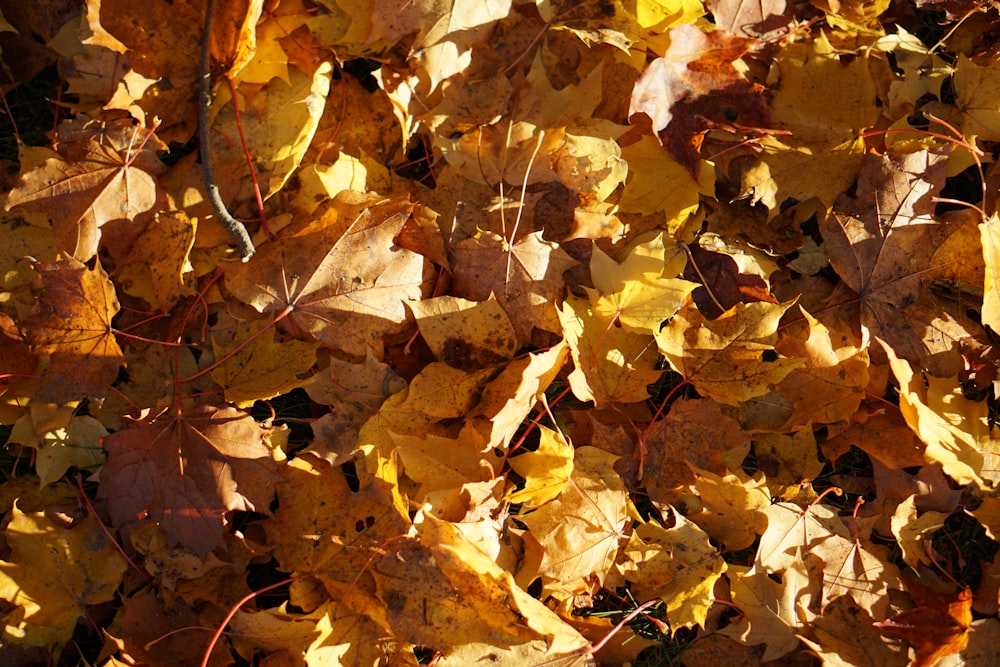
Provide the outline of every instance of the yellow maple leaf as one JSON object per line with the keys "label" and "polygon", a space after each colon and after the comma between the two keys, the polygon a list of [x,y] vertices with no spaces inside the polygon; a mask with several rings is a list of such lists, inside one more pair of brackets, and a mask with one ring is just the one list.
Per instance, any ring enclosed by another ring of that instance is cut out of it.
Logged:
{"label": "yellow maple leaf", "polygon": [[990,326],[994,331],[1000,331],[1000,216],[994,214],[990,219],[980,225],[982,247],[986,267],[982,316],[983,324]]}
{"label": "yellow maple leaf", "polygon": [[490,440],[488,446],[505,450],[527,416],[561,370],[570,349],[562,339],[558,344],[546,350],[512,360],[500,375],[491,381],[483,390],[480,401],[469,416],[471,420],[489,419]]}
{"label": "yellow maple leaf", "polygon": [[212,336],[213,353],[219,365],[211,371],[211,376],[223,389],[226,400],[240,407],[249,407],[255,400],[265,400],[290,391],[306,383],[308,376],[307,372],[314,364],[318,343],[296,340],[276,341],[276,329],[272,321],[257,322],[238,322],[228,336]]}
{"label": "yellow maple leaf", "polygon": [[696,481],[695,486],[705,510],[689,517],[727,551],[739,551],[752,545],[758,535],[763,533],[769,523],[763,511],[771,505],[771,494],[762,480],[751,479],[741,474],[717,475],[707,471],[694,468]]}
{"label": "yellow maple leaf", "polygon": [[700,394],[728,405],[736,405],[751,398],[763,395],[804,362],[800,359],[781,358],[774,350],[778,321],[792,303],[780,304],[754,302],[749,304],[739,303],[714,320],[707,320],[692,303],[687,304],[666,324],[654,334],[659,348],[674,369],[693,384]]}
{"label": "yellow maple leaf", "polygon": [[711,195],[714,191],[715,172],[706,161],[700,161],[698,182],[694,179],[688,169],[681,165],[667,153],[653,136],[643,136],[638,142],[622,147],[622,156],[629,166],[629,176],[618,205],[622,211],[648,214],[661,211],[665,217],[665,225],[670,234],[675,233],[699,206],[699,195]]}
{"label": "yellow maple leaf", "polygon": [[809,423],[830,423],[849,420],[859,407],[869,381],[868,351],[846,340],[847,336],[840,334],[842,345],[834,346],[834,337],[838,332],[829,329],[802,308],[807,328],[807,339],[792,329],[786,330],[775,345],[775,350],[786,357],[804,359],[803,363],[775,386],[775,390],[793,403],[792,412],[783,428],[787,429],[799,427]]}
{"label": "yellow maple leaf", "polygon": [[[89,515],[73,526],[68,517],[61,518],[44,513],[24,513],[14,505],[5,534],[11,553],[0,565],[0,597],[12,603],[17,609],[6,617],[4,642],[43,645],[60,644],[69,640],[77,620],[85,615],[85,605],[97,604],[113,600],[127,566],[94,516]],[[37,644],[39,638],[45,643]]]}
{"label": "yellow maple leaf", "polygon": [[506,313],[491,293],[489,300],[479,302],[466,300],[451,296],[444,296],[408,303],[424,340],[438,359],[454,367],[471,370],[511,360],[518,346],[517,335]]}
{"label": "yellow maple leaf", "polygon": [[949,515],[942,512],[926,511],[919,515],[916,506],[917,495],[912,494],[897,506],[891,518],[891,529],[897,540],[905,562],[911,567],[915,569],[921,564],[932,565],[932,560],[925,547],[926,542],[934,532],[943,527],[945,521]]}
{"label": "yellow maple leaf", "polygon": [[658,331],[662,322],[672,317],[680,309],[686,298],[700,285],[676,277],[683,272],[687,257],[681,247],[667,248],[665,234],[661,232],[648,241],[635,245],[619,265],[596,246],[591,257],[591,276],[597,289],[588,291],[594,312],[599,317],[619,323],[627,330],[639,334],[651,334]]}
{"label": "yellow maple leaf", "polygon": [[657,380],[661,373],[656,367],[657,355],[650,336],[632,333],[621,327],[614,326],[614,321],[598,315],[587,302],[571,296],[559,311],[565,336],[571,351],[575,368],[568,378],[574,393],[580,400],[593,401],[598,407],[613,402],[629,403],[644,400],[648,397],[646,387]]}
{"label": "yellow maple leaf", "polygon": [[573,469],[573,447],[562,435],[543,426],[539,426],[540,440],[537,450],[524,453],[509,459],[511,468],[525,479],[525,487],[508,495],[508,501],[515,504],[520,503],[527,509],[536,508],[559,496],[569,482]]}
{"label": "yellow maple leaf", "polygon": [[767,644],[762,659],[769,661],[779,658],[795,649],[800,644],[796,634],[805,624],[796,613],[803,607],[799,600],[803,592],[806,576],[800,565],[784,574],[780,583],[774,580],[758,566],[750,567],[730,565],[728,569],[733,602],[743,614],[743,620],[724,629],[725,633],[749,645]]}
{"label": "yellow maple leaf", "polygon": [[612,467],[617,457],[589,445],[575,450],[573,471],[568,484],[555,499],[518,518],[530,529],[525,539],[530,539],[540,548],[541,558],[539,563],[526,563],[518,573],[519,582],[541,577],[544,594],[551,594],[563,599],[592,590],[603,582],[614,563],[625,528],[629,521],[626,509],[627,494],[623,482]]}
{"label": "yellow maple leaf", "polygon": [[83,470],[94,469],[104,461],[104,454],[99,441],[110,432],[97,420],[89,416],[73,416],[67,424],[52,428],[42,425],[41,429],[36,428],[32,416],[26,415],[13,424],[7,443],[19,443],[25,446],[34,448],[36,452],[36,471],[43,486],[55,482],[65,474],[69,468],[74,466]]}
{"label": "yellow maple leaf", "polygon": [[926,461],[940,463],[946,474],[960,484],[974,484],[985,485],[986,481],[995,482],[1000,479],[1000,441],[991,435],[988,420],[988,407],[985,401],[971,401],[964,396],[957,378],[941,378],[914,373],[908,361],[898,358],[893,349],[883,343],[892,371],[900,385],[900,410],[908,425],[927,446],[924,455]]}
{"label": "yellow maple leaf", "polygon": [[[816,196],[827,207],[853,182],[864,161],[864,142],[857,133],[875,124],[881,114],[876,102],[876,89],[865,57],[852,57],[843,61],[824,35],[820,34],[815,40],[790,43],[775,59],[773,69],[775,78],[781,77],[769,106],[772,122],[792,134],[786,137],[765,136],[759,143],[763,159],[743,174],[742,189],[768,208],[772,216],[776,215],[780,204],[789,199],[805,201]],[[832,99],[838,100],[834,106],[828,102]]]}
{"label": "yellow maple leaf", "polygon": [[1000,69],[994,64],[981,66],[963,54],[959,54],[954,73],[955,105],[962,113],[962,131],[967,136],[974,136],[983,141],[1000,141],[1000,114],[995,101],[1000,92]]}
{"label": "yellow maple leaf", "polygon": [[714,588],[717,581],[727,569],[727,565],[716,548],[710,543],[708,535],[681,514],[674,512],[676,522],[669,530],[652,523],[644,523],[637,526],[633,539],[625,552],[628,558],[624,576],[636,586],[633,592],[640,599],[661,598],[666,605],[667,617],[673,627],[704,626],[709,609],[715,602]]}

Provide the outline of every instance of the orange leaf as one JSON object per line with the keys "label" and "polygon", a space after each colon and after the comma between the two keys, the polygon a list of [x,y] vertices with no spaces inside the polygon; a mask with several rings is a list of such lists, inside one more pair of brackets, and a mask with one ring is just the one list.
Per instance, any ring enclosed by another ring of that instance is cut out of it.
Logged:
{"label": "orange leaf", "polygon": [[967,588],[956,595],[941,594],[909,583],[908,590],[921,605],[901,613],[885,621],[874,623],[886,635],[905,639],[915,648],[916,655],[911,667],[929,667],[943,657],[961,652],[967,646],[969,628],[972,622],[972,592]]}
{"label": "orange leaf", "polygon": [[135,129],[129,124],[118,124],[107,128],[85,125],[78,127],[71,125],[61,127],[61,132],[77,138],[65,146],[61,154],[50,157],[39,166],[23,175],[19,186],[12,190],[5,205],[7,211],[16,206],[45,211],[51,215],[58,246],[80,261],[88,261],[96,254],[100,238],[100,227],[111,221],[126,219],[133,220],[138,214],[151,210],[156,200],[156,183],[153,176],[162,168],[152,149],[161,147],[158,141],[150,141],[148,146],[137,150],[152,133]]}
{"label": "orange leaf", "polygon": [[41,386],[34,396],[36,400],[64,404],[86,396],[102,400],[124,363],[124,356],[112,330],[111,321],[120,309],[113,284],[99,264],[91,270],[75,259],[69,258],[61,261],[36,263],[35,268],[41,275],[44,292],[24,323],[28,339],[37,354],[50,355],[51,359],[43,375]]}

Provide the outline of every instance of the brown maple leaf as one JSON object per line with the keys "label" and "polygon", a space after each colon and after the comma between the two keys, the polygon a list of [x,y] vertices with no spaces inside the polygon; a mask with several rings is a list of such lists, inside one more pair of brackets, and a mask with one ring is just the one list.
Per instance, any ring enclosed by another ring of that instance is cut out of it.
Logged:
{"label": "brown maple leaf", "polygon": [[635,83],[628,114],[645,113],[652,121],[653,129],[673,157],[697,178],[697,167],[703,135],[709,130],[717,128],[739,133],[752,132],[788,134],[772,126],[761,86],[748,82],[736,69],[733,63],[757,45],[757,40],[736,37],[722,30],[706,33],[693,25],[684,23],[670,30],[671,44],[665,55],[653,61]]}
{"label": "brown maple leaf", "polygon": [[560,331],[555,302],[562,295],[564,287],[563,273],[575,263],[566,252],[556,244],[543,240],[541,232],[528,234],[510,246],[500,235],[484,232],[455,245],[455,275],[451,294],[476,301],[486,301],[492,293],[508,315],[522,343],[529,341],[534,327],[548,331]]}
{"label": "brown maple leaf", "polygon": [[47,212],[51,217],[58,247],[81,261],[88,261],[97,253],[101,226],[115,220],[131,220],[153,207],[157,197],[155,177],[163,167],[153,151],[167,147],[154,138],[150,131],[132,127],[131,122],[101,123],[94,121],[71,121],[60,126],[60,138],[64,141],[58,154],[53,154],[36,167],[22,175],[20,184],[10,192],[5,208],[21,207]]}
{"label": "brown maple leaf", "polygon": [[113,284],[99,264],[92,270],[74,259],[70,258],[61,261],[35,263],[35,269],[41,276],[43,293],[23,323],[26,336],[35,354],[50,356],[39,387],[34,396],[36,400],[64,404],[86,396],[101,400],[126,361],[110,324],[120,308]]}
{"label": "brown maple leaf", "polygon": [[884,156],[870,156],[859,177],[856,196],[840,195],[831,214],[820,222],[825,250],[831,264],[846,284],[860,296],[861,322],[869,334],[887,342],[901,358],[926,366],[935,376],[953,375],[958,369],[943,365],[946,352],[957,358],[957,342],[969,336],[983,337],[981,327],[969,320],[964,311],[937,298],[925,284],[928,272],[942,268],[934,266],[935,253],[957,229],[956,221],[933,218],[934,198],[944,185],[946,157],[922,151],[895,158]]}
{"label": "brown maple leaf", "polygon": [[420,300],[431,288],[424,271],[428,259],[418,251],[429,252],[439,232],[430,210],[416,204],[346,191],[333,200],[324,215],[286,230],[271,243],[262,246],[254,263],[236,265],[226,273],[226,286],[234,296],[261,312],[288,316],[294,335],[310,337],[357,357],[364,357],[370,348],[381,354],[382,336],[401,331],[408,316],[405,302]]}
{"label": "brown maple leaf", "polygon": [[282,480],[270,450],[264,441],[266,432],[246,413],[231,407],[203,406],[189,415],[164,415],[148,424],[124,428],[102,440],[109,457],[100,472],[99,497],[105,500],[114,525],[119,526],[133,522],[147,515],[160,523],[171,545],[182,544],[202,554],[224,545],[223,514],[228,510],[266,512],[273,496],[275,484]]}

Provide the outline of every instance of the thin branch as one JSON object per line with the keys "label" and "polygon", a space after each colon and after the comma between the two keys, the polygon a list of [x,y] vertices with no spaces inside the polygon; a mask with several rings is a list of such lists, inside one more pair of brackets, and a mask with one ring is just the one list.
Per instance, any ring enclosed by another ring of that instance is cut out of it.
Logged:
{"label": "thin branch", "polygon": [[243,223],[237,220],[230,214],[222,200],[214,173],[209,141],[208,117],[212,102],[211,94],[210,39],[215,0],[208,0],[201,46],[201,57],[199,117],[200,154],[204,184],[212,207],[220,223],[237,241],[242,261],[246,262],[255,254],[255,247]]}

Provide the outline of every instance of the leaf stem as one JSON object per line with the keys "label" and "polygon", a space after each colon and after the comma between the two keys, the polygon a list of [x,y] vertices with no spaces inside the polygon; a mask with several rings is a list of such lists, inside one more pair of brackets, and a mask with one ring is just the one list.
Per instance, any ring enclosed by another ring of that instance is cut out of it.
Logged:
{"label": "leaf stem", "polygon": [[255,247],[243,223],[235,219],[229,212],[222,200],[215,177],[209,142],[208,119],[212,102],[211,89],[210,52],[210,39],[215,0],[207,0],[204,31],[202,36],[201,55],[199,114],[200,155],[203,179],[210,203],[220,223],[237,241],[242,261],[246,262],[255,254]]}
{"label": "leaf stem", "polygon": [[279,313],[269,325],[265,326],[242,341],[232,350],[209,366],[188,377],[176,381],[177,386],[192,381],[210,373],[224,364],[252,343],[257,338],[262,335],[274,325],[287,317],[294,310],[293,306],[288,306]]}
{"label": "leaf stem", "polygon": [[[258,590],[253,591],[242,598],[230,609],[226,616],[217,628],[204,653],[202,658],[201,667],[207,667],[215,647],[229,623],[239,611],[242,606],[257,596],[268,591],[284,586],[309,576],[309,575],[300,574],[282,580],[264,587]],[[209,0],[210,4],[214,0]]]}

